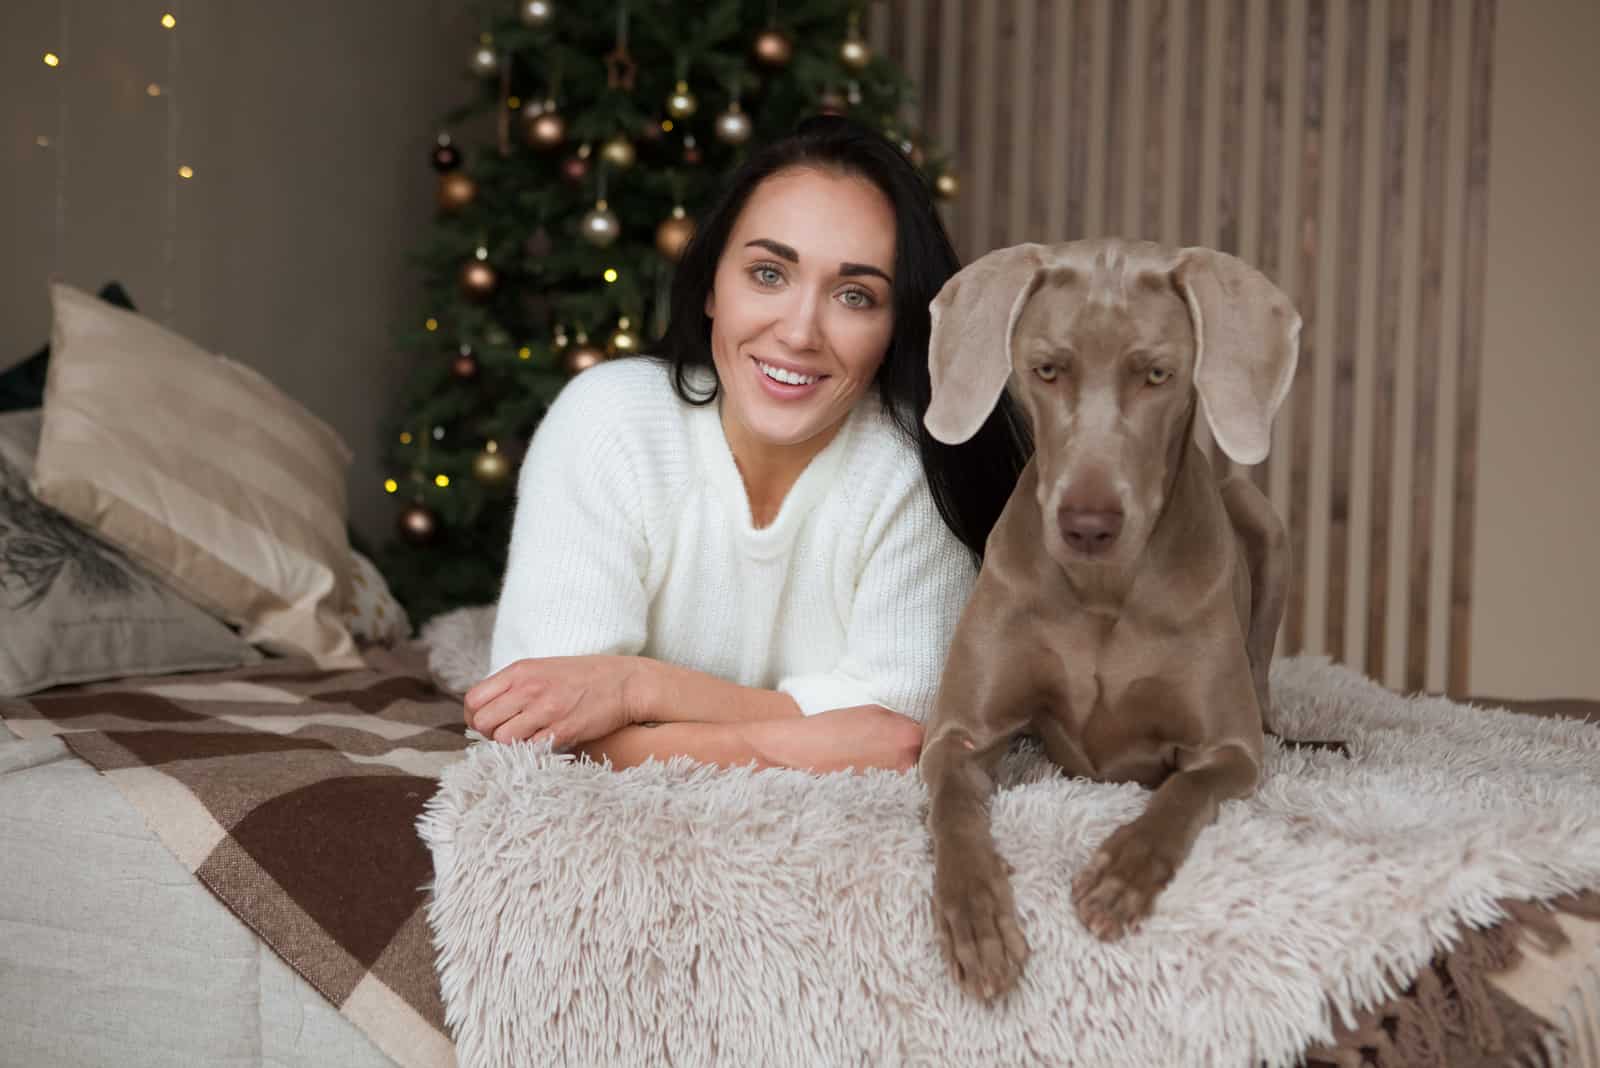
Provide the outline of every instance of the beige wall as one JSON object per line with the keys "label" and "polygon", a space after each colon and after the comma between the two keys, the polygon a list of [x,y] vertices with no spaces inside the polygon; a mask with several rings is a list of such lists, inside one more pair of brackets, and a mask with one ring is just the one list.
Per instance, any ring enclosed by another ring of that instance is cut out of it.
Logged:
{"label": "beige wall", "polygon": [[[35,349],[49,336],[47,277],[59,270],[67,282],[91,291],[112,277],[123,282],[140,309],[208,347],[250,364],[335,426],[356,452],[350,493],[353,522],[370,539],[385,537],[393,517],[377,465],[377,437],[405,371],[390,341],[398,324],[418,311],[418,277],[407,261],[431,219],[435,175],[427,165],[437,117],[461,101],[473,24],[448,0],[341,0],[337,3],[86,0],[6,0],[0,7],[0,223],[6,251],[0,262],[0,366]],[[171,173],[169,137],[196,177],[182,183]],[[53,72],[40,61],[45,50],[63,51],[65,64]],[[176,96],[149,98],[144,87],[153,82],[176,89]],[[167,9],[178,14],[176,38],[157,23]]]}
{"label": "beige wall", "polygon": [[1495,67],[1479,487],[1477,500],[1472,685],[1477,692],[1519,696],[1571,694],[1600,699],[1600,272],[1595,255],[1600,246],[1600,5],[1591,0],[1501,1]]}

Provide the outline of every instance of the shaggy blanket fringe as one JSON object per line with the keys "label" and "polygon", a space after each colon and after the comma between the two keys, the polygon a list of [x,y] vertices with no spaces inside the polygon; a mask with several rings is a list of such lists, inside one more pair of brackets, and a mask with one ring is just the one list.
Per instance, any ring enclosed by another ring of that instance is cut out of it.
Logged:
{"label": "shaggy blanket fringe", "polygon": [[[1376,1026],[1374,1011],[1405,991],[1431,963],[1508,918],[1507,902],[1542,901],[1600,886],[1600,731],[1588,723],[1540,719],[1395,694],[1323,658],[1290,658],[1273,666],[1274,699],[1287,736],[1347,739],[1351,755],[1268,744],[1264,781],[1251,799],[1226,803],[1139,931],[1118,943],[1101,944],[1075,919],[1069,882],[1101,840],[1144,808],[1146,790],[1064,778],[1034,749],[1008,754],[992,810],[998,848],[1015,869],[1014,892],[1031,952],[1020,988],[991,1007],[965,997],[947,976],[932,930],[925,790],[914,774],[815,775],[787,770],[711,769],[680,759],[617,772],[529,745],[478,745],[447,772],[417,827],[432,851],[436,876],[429,908],[447,1017],[463,1066],[542,1064],[817,1065],[1287,1065]],[[1473,951],[1479,973],[1511,950]]]}

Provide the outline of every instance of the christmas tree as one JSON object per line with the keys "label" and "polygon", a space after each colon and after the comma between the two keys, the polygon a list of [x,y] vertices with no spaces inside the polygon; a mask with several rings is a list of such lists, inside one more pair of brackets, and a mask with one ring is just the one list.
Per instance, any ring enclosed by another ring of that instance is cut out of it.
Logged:
{"label": "christmas tree", "polygon": [[494,135],[480,145],[457,145],[443,132],[431,158],[438,175],[438,215],[418,260],[425,273],[428,305],[398,341],[420,357],[401,395],[402,409],[385,432],[386,487],[399,504],[397,535],[380,553],[380,567],[417,623],[449,608],[493,602],[498,595],[513,512],[515,469],[544,411],[569,378],[601,360],[644,351],[663,333],[673,266],[726,175],[755,144],[786,135],[805,117],[820,112],[844,113],[880,129],[915,161],[942,195],[954,195],[954,177],[905,120],[901,104],[911,88],[892,63],[873,52],[862,35],[863,0],[629,0],[588,7],[564,0],[499,0],[481,11],[479,41],[462,43],[477,92],[446,123],[493,117]]}

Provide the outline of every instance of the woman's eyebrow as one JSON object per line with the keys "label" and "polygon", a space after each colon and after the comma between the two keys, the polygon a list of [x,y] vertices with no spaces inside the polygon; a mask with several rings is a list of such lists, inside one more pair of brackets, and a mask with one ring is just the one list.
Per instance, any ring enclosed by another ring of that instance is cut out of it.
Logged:
{"label": "woman's eyebrow", "polygon": [[[747,242],[746,247],[759,246],[788,261],[797,264],[801,261],[796,250],[785,244],[767,238],[758,238]],[[840,276],[853,276],[870,275],[879,277],[892,286],[892,279],[883,270],[870,265],[845,262],[840,265]]]}

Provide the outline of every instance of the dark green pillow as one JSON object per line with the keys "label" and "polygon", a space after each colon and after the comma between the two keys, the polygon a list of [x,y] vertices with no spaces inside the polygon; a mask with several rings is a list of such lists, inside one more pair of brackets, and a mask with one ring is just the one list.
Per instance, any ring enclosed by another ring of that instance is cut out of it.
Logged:
{"label": "dark green pillow", "polygon": [[[21,363],[0,374],[0,412],[42,407],[50,350],[48,342],[41,350]],[[105,285],[97,295],[108,303],[132,311],[136,309],[125,291],[119,283],[113,281]]]}

